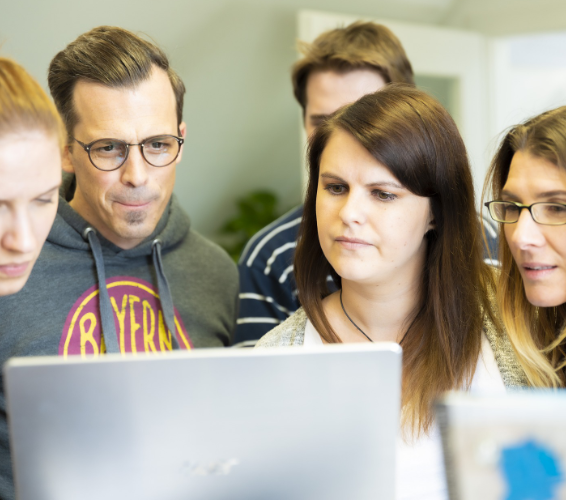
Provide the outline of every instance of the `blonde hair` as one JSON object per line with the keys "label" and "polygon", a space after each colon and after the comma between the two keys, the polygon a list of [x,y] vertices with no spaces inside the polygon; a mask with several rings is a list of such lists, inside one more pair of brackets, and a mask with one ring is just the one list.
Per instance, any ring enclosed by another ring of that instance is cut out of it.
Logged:
{"label": "blonde hair", "polygon": [[[566,351],[564,343],[566,336],[566,303],[556,307],[538,307],[531,304],[527,299],[521,274],[514,260],[500,225],[499,253],[501,265],[501,272],[496,295],[501,317],[519,361],[525,372],[530,384],[536,387],[564,387],[566,382]],[[490,190],[494,200],[500,199],[502,190],[507,180],[512,159],[517,150],[532,156],[547,160],[561,168],[566,168],[566,106],[541,114],[511,129],[504,138],[493,160],[484,187],[483,198]]]}
{"label": "blonde hair", "polygon": [[12,133],[25,132],[31,130],[39,130],[56,137],[62,150],[65,142],[65,133],[63,124],[55,106],[42,88],[26,71],[22,66],[7,58],[0,58],[0,136]]}

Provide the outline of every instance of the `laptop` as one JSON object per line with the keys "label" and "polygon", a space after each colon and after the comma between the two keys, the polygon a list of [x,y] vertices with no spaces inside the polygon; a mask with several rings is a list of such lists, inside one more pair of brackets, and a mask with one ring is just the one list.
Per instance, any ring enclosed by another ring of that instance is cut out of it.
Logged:
{"label": "laptop", "polygon": [[297,500],[394,499],[395,448],[399,425],[401,349],[397,344],[381,343],[373,345],[334,345],[311,348],[289,348],[253,350],[211,349],[153,355],[108,355],[94,359],[47,357],[10,359],[3,368],[17,500],[125,500]]}
{"label": "laptop", "polygon": [[449,393],[437,404],[437,418],[441,428],[450,500],[521,500],[566,499],[566,391],[528,390],[524,389],[502,395],[484,396],[461,393]]}

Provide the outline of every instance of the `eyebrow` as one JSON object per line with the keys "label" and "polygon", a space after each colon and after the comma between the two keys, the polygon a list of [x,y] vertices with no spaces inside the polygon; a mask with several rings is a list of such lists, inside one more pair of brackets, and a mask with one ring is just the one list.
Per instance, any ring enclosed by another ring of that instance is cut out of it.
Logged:
{"label": "eyebrow", "polygon": [[53,193],[59,189],[60,185],[59,183],[58,185],[54,186],[50,189],[49,189],[42,193],[35,196],[34,199],[40,198],[40,197],[53,194]]}
{"label": "eyebrow", "polygon": [[[405,190],[406,188],[401,184],[389,181],[380,181],[366,184],[366,187],[391,187]],[[339,181],[340,182],[346,183],[348,182],[338,176],[333,174],[329,174],[325,173],[326,174],[321,174],[321,178],[325,178]]]}
{"label": "eyebrow", "polygon": [[[555,191],[551,191],[541,192],[536,194],[536,197],[549,198],[561,196],[566,196],[566,191],[564,190],[553,190]],[[503,190],[501,193],[502,196],[506,196],[512,198],[519,198],[515,194],[507,190]]]}
{"label": "eyebrow", "polygon": [[43,196],[47,194],[51,194],[52,192],[57,190],[60,188],[61,184],[62,183],[58,183],[58,184],[47,190],[41,194],[37,195],[39,196]]}

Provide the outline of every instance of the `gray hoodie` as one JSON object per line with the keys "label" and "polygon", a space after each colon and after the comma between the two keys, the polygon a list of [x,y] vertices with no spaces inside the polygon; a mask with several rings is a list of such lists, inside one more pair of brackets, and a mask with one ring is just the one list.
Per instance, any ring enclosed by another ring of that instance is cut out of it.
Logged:
{"label": "gray hoodie", "polygon": [[[178,346],[182,348],[222,346],[230,344],[238,310],[238,277],[235,265],[224,251],[192,230],[189,219],[173,196],[153,234],[133,249],[123,250],[100,235],[67,204],[74,191],[74,176],[64,176],[57,216],[46,243],[26,285],[18,294],[0,298],[0,363],[14,356],[97,354],[101,352],[133,352],[169,350]],[[14,498],[6,419],[4,393],[0,392],[0,499]]]}

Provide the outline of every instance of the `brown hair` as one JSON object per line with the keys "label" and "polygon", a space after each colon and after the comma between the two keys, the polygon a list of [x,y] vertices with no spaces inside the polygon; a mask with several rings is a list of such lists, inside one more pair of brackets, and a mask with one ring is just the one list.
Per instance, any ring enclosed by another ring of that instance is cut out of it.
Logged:
{"label": "brown hair", "polygon": [[295,263],[295,272],[300,301],[313,325],[327,343],[341,342],[324,313],[322,300],[330,293],[325,278],[331,274],[339,288],[342,282],[324,255],[318,237],[316,213],[316,203],[321,156],[335,130],[340,129],[350,133],[377,161],[386,166],[407,189],[418,196],[429,197],[435,228],[427,233],[427,252],[421,291],[423,299],[414,312],[414,318],[403,340],[403,390],[404,424],[413,431],[428,430],[432,421],[432,403],[443,391],[470,386],[480,350],[483,311],[492,316],[486,291],[493,283],[491,272],[482,260],[480,230],[475,209],[472,177],[464,144],[453,120],[437,101],[425,93],[407,85],[392,84],[375,93],[367,95],[336,112],[314,133],[309,145],[309,177],[303,219],[300,228]]}
{"label": "brown hair", "polygon": [[298,49],[305,56],[295,63],[292,69],[292,79],[294,94],[304,112],[307,104],[306,99],[306,89],[308,77],[312,72],[330,70],[341,73],[359,69],[372,69],[378,72],[384,79],[386,83],[397,82],[401,83],[414,84],[413,71],[411,65],[399,40],[388,28],[382,25],[370,22],[355,22],[346,27],[334,29],[321,34],[310,44],[303,42],[299,42]]}
{"label": "brown hair", "polygon": [[0,135],[11,133],[25,132],[31,130],[40,130],[49,135],[55,136],[62,148],[64,144],[65,133],[62,121],[53,103],[41,87],[26,71],[23,67],[10,59],[0,58]]}
{"label": "brown hair", "polygon": [[70,137],[78,120],[73,105],[73,93],[76,83],[82,79],[102,84],[111,87],[131,87],[149,78],[153,67],[155,66],[167,72],[176,98],[176,109],[178,124],[182,123],[183,102],[185,90],[183,82],[170,66],[166,55],[159,47],[122,28],[116,27],[100,26],[80,36],[54,57],[49,67],[48,82],[51,93],[65,123]]}
{"label": "brown hair", "polygon": [[[544,386],[560,387],[566,384],[566,352],[564,344],[566,337],[566,303],[556,307],[538,307],[531,304],[526,297],[523,280],[506,241],[502,234],[502,224],[500,224],[499,253],[501,265],[501,273],[497,288],[497,299],[502,319],[519,360],[532,386]],[[562,168],[566,168],[566,106],[540,114],[521,125],[513,127],[505,136],[492,162],[484,187],[483,198],[490,189],[494,200],[501,199],[501,193],[507,180],[513,155],[519,151],[546,160]]]}

